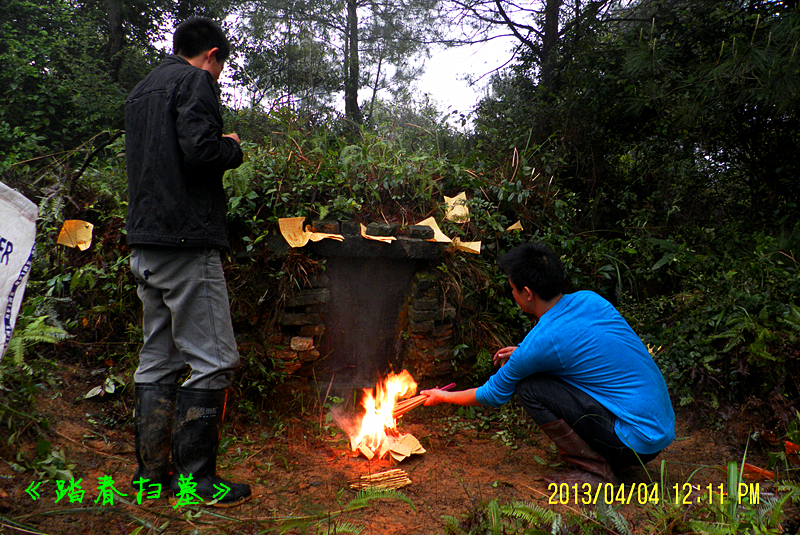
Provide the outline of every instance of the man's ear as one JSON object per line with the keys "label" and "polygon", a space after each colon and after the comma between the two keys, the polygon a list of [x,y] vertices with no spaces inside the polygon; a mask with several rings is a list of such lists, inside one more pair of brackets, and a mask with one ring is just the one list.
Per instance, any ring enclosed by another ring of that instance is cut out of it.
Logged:
{"label": "man's ear", "polygon": [[523,289],[523,293],[526,301],[531,302],[533,301],[533,299],[536,294],[535,293],[531,291],[529,287],[525,286]]}
{"label": "man's ear", "polygon": [[219,47],[215,47],[210,49],[205,52],[206,59],[210,61],[213,57],[216,61],[216,55],[219,51]]}

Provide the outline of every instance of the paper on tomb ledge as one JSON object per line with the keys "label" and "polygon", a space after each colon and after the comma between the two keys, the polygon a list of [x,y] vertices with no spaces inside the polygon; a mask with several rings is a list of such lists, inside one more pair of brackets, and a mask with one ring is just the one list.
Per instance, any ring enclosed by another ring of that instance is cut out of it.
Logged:
{"label": "paper on tomb ledge", "polygon": [[344,241],[343,235],[333,234],[312,232],[309,225],[303,230],[303,224],[306,217],[295,217],[293,218],[283,218],[279,219],[279,226],[281,234],[290,246],[294,248],[304,247],[310,241],[316,242],[324,239],[333,239],[339,241]]}
{"label": "paper on tomb ledge", "polygon": [[443,233],[438,226],[438,225],[433,217],[430,217],[416,224],[422,226],[427,226],[433,229],[434,233],[434,238],[428,240],[428,241],[440,243],[450,243],[453,241]]}
{"label": "paper on tomb ledge", "polygon": [[395,241],[397,239],[393,236],[373,236],[367,234],[365,225],[360,224],[360,232],[362,237],[366,239],[388,243]]}

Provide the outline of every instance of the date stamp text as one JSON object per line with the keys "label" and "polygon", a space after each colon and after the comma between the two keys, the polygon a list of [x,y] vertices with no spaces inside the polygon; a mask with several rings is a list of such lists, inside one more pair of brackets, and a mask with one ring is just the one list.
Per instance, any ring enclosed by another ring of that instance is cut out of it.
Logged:
{"label": "date stamp text", "polygon": [[699,486],[688,483],[676,484],[670,488],[671,492],[667,492],[657,483],[606,484],[574,483],[549,483],[548,488],[548,503],[552,505],[595,505],[601,502],[608,505],[651,504],[658,505],[659,503],[671,501],[675,506],[685,506],[702,503],[713,504],[723,504],[725,499],[734,499],[738,505],[747,502],[751,504],[760,504],[760,492],[759,483],[740,483],[733,496],[729,496],[723,484]]}

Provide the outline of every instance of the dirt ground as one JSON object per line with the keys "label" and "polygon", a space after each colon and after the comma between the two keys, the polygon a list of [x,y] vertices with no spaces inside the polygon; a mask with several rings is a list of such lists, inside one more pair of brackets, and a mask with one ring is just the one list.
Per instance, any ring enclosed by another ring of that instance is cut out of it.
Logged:
{"label": "dirt ground", "polygon": [[[515,501],[532,502],[546,508],[563,509],[564,505],[553,505],[553,492],[544,477],[564,471],[548,439],[534,430],[528,440],[515,440],[516,449],[503,443],[500,422],[476,426],[476,420],[458,415],[458,407],[447,406],[415,408],[400,420],[399,431],[415,435],[427,451],[395,465],[386,460],[369,461],[350,452],[349,439],[319,413],[284,417],[276,428],[246,422],[231,410],[224,433],[225,452],[217,463],[220,476],[252,484],[254,498],[238,508],[174,508],[166,498],[144,500],[137,506],[129,483],[135,466],[132,423],[125,415],[131,412],[132,394],[101,402],[82,399],[96,381],[75,368],[65,368],[62,386],[40,397],[37,408],[52,424],[46,431],[54,449],[62,449],[85,494],[82,502],[68,503],[66,496],[56,503],[56,485],[47,479],[33,489],[41,496],[35,501],[27,491],[40,480],[33,471],[14,472],[8,459],[0,465],[0,533],[94,534],[119,533],[295,533],[344,532],[360,527],[363,534],[404,535],[445,533],[446,517],[461,517],[481,510],[482,504],[495,500],[504,505]],[[733,415],[728,426],[710,429],[685,412],[678,412],[677,440],[645,469],[640,467],[621,475],[621,483],[630,487],[660,480],[661,459],[666,463],[666,487],[690,481],[702,488],[724,482],[726,461],[740,461],[756,424],[745,422],[740,415]],[[363,507],[355,507],[350,482],[362,476],[396,468],[404,469],[412,483],[399,491],[411,502],[394,498],[372,499]],[[646,524],[646,507],[636,504],[635,494],[631,504],[620,508],[639,533]],[[128,497],[114,496],[113,505],[98,498],[98,479],[102,476],[111,476],[115,488]],[[766,463],[766,449],[748,445],[748,462],[762,466]],[[29,460],[36,456],[30,443],[21,454]],[[570,505],[571,510],[580,512],[582,505]]]}

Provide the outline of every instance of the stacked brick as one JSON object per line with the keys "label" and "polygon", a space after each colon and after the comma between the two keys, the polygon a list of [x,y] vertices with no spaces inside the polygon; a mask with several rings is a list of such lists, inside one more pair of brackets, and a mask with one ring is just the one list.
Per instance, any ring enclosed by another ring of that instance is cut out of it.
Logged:
{"label": "stacked brick", "polygon": [[283,338],[283,349],[278,349],[273,353],[273,358],[279,361],[285,373],[292,375],[297,373],[302,376],[310,376],[312,372],[312,365],[320,358],[320,353],[317,349],[321,337],[324,333],[324,309],[331,295],[327,287],[328,282],[326,277],[319,277],[310,281],[311,287],[300,291],[286,298],[283,312],[280,316],[278,321]]}
{"label": "stacked brick", "polygon": [[403,367],[408,370],[418,380],[451,374],[453,370],[452,364],[454,343],[454,322],[456,318],[456,308],[448,303],[437,279],[432,273],[423,271],[416,274],[413,281],[407,317],[408,321]]}

